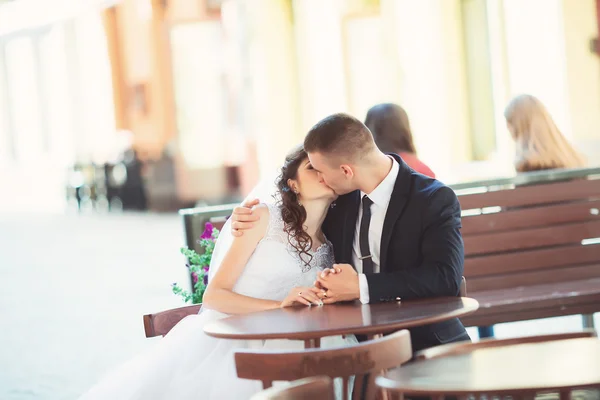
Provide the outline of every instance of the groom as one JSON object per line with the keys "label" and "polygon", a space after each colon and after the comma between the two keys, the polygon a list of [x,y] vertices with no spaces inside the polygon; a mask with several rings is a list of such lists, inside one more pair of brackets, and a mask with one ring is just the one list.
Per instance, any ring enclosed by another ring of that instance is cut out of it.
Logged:
{"label": "groom", "polygon": [[[340,196],[328,213],[322,230],[333,245],[337,262],[332,269],[320,275],[316,283],[324,303],[359,300],[364,304],[369,303],[458,295],[463,271],[464,251],[461,233],[460,205],[453,191],[438,181],[415,172],[396,154],[384,155],[375,145],[372,134],[364,124],[350,115],[334,114],[320,121],[306,135],[304,146],[313,168],[319,172],[323,180]],[[470,339],[462,323],[456,318],[442,322],[410,329],[413,352],[437,345]],[[252,217],[240,209],[235,209],[233,228],[243,230]]]}

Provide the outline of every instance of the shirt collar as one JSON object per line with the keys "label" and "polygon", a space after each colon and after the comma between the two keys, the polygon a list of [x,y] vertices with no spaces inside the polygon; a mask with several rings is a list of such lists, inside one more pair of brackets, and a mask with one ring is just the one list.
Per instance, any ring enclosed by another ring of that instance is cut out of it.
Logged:
{"label": "shirt collar", "polygon": [[[394,189],[396,180],[399,172],[399,164],[394,158],[390,157],[393,163],[390,171],[384,179],[368,196],[371,201],[378,206],[387,206],[389,202]],[[366,193],[361,191],[361,199]]]}

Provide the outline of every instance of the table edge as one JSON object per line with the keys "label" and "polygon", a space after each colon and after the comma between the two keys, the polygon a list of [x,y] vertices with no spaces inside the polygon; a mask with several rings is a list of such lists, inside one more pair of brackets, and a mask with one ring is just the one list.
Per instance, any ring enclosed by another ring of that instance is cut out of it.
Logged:
{"label": "table edge", "polygon": [[409,388],[401,386],[393,379],[381,375],[375,378],[375,385],[379,388],[394,392],[399,392],[411,394],[423,394],[438,395],[443,394],[456,395],[479,394],[491,393],[498,394],[509,394],[529,392],[543,392],[569,390],[588,389],[600,389],[600,381],[596,383],[591,383],[572,385],[551,385],[544,387],[527,387],[508,389],[498,389],[488,388],[484,390],[463,389],[435,387],[436,388],[425,388],[421,389],[415,388]]}
{"label": "table edge", "polygon": [[413,328],[417,326],[423,326],[448,320],[454,318],[459,318],[476,312],[479,308],[479,304],[476,299],[468,298],[473,300],[477,303],[477,307],[468,311],[462,310],[458,310],[444,314],[432,321],[423,323],[421,319],[408,322],[398,323],[392,323],[375,327],[363,327],[354,329],[350,334],[347,329],[335,329],[323,332],[289,333],[259,334],[243,334],[219,333],[211,332],[207,330],[213,324],[219,323],[220,320],[209,322],[203,329],[204,333],[212,337],[224,339],[245,340],[259,340],[276,339],[303,340],[320,338],[332,336],[356,334],[361,335],[372,335],[396,331],[404,329]]}

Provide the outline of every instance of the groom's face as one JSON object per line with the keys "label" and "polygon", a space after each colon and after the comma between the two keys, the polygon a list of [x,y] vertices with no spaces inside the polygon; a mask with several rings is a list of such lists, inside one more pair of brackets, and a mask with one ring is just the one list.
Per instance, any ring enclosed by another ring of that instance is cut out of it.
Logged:
{"label": "groom's face", "polygon": [[319,174],[327,186],[334,190],[337,195],[342,195],[350,192],[356,189],[353,182],[353,175],[351,170],[348,166],[339,164],[332,158],[317,152],[310,152],[308,156],[312,166]]}

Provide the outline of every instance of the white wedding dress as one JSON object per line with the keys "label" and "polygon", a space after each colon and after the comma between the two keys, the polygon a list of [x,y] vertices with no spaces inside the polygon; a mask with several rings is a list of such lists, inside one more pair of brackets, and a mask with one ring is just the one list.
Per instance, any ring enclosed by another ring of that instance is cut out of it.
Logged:
{"label": "white wedding dress", "polygon": [[[303,341],[279,340],[265,340],[240,341],[212,338],[203,333],[205,323],[228,316],[219,312],[203,307],[199,314],[186,317],[179,323],[154,347],[114,371],[80,398],[85,400],[184,399],[247,399],[262,389],[261,382],[237,378],[233,354],[236,349],[269,349],[298,350],[303,349]],[[276,205],[269,205],[270,220],[266,235],[258,244],[234,288],[236,293],[257,298],[281,301],[286,297],[292,288],[299,286],[312,286],[319,271],[332,266],[334,262],[333,250],[330,243],[325,243],[313,253],[309,267],[302,262],[297,252],[288,242],[288,236],[285,232],[280,210]],[[334,347],[357,343],[354,336],[340,337],[322,338],[321,347]],[[342,389],[338,381],[336,391],[339,397]]]}

